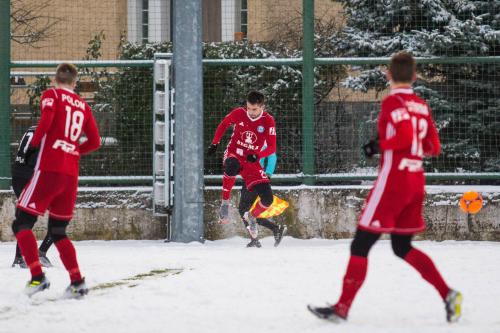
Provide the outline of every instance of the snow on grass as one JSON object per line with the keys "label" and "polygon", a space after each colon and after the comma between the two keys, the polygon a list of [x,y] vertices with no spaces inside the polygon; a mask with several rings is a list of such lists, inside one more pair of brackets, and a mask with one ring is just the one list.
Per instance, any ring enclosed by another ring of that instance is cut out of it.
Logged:
{"label": "snow on grass", "polygon": [[[500,243],[486,242],[415,242],[416,246],[428,252],[442,271],[446,280],[464,294],[464,316],[458,324],[446,324],[443,305],[436,291],[429,285],[410,267],[393,255],[388,241],[381,241],[372,250],[367,280],[354,303],[348,322],[339,327],[332,323],[320,321],[306,310],[306,303],[318,305],[337,300],[348,256],[349,240],[299,240],[286,237],[279,248],[272,247],[272,238],[265,238],[261,249],[245,248],[246,239],[236,238],[214,242],[182,244],[153,241],[92,241],[76,242],[79,259],[89,287],[94,288],[85,300],[57,300],[69,281],[55,249],[50,249],[48,254],[56,266],[46,271],[52,284],[51,289],[28,299],[21,291],[28,277],[28,271],[9,267],[14,253],[14,242],[0,243],[0,279],[3,287],[0,293],[0,332],[126,332],[239,332],[419,332],[500,332],[500,320],[498,310],[500,302]],[[109,286],[100,289],[96,286]]]}

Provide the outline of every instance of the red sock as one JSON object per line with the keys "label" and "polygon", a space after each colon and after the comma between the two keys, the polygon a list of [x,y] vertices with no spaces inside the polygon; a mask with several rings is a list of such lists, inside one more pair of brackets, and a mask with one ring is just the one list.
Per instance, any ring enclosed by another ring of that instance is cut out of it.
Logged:
{"label": "red sock", "polygon": [[258,217],[262,212],[266,211],[269,207],[270,206],[265,206],[259,201],[251,211],[250,213],[255,217]]}
{"label": "red sock", "polygon": [[16,235],[16,238],[20,249],[25,261],[29,268],[32,276],[33,277],[43,274],[39,259],[38,248],[35,236],[32,231],[32,230],[27,229],[19,231]]}
{"label": "red sock", "polygon": [[231,191],[235,183],[236,179],[236,177],[234,176],[227,176],[225,173],[223,176],[223,182],[222,199],[224,200],[228,200],[230,199]]}
{"label": "red sock", "polygon": [[443,299],[445,299],[450,289],[444,280],[431,259],[424,253],[414,248],[413,247],[403,259],[416,269],[422,276],[422,277],[436,288]]}
{"label": "red sock", "polygon": [[55,244],[60,254],[60,257],[64,265],[70,276],[71,282],[76,282],[82,279],[77,261],[75,248],[69,238],[64,238],[55,243]]}
{"label": "red sock", "polygon": [[334,307],[337,313],[344,318],[347,317],[350,307],[359,289],[362,285],[366,277],[368,261],[366,257],[363,257],[351,255],[347,268],[346,274],[344,276],[342,293],[337,303]]}

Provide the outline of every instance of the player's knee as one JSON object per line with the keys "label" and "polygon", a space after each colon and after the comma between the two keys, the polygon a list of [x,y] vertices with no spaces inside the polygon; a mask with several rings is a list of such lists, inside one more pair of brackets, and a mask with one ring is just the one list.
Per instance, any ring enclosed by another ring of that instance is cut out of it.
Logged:
{"label": "player's knee", "polygon": [[48,226],[48,232],[51,238],[53,239],[54,243],[56,243],[61,240],[67,238],[66,229],[69,223],[69,221],[62,220],[56,219],[52,217],[49,217]]}
{"label": "player's knee", "polygon": [[227,158],[224,164],[224,172],[226,175],[231,177],[236,176],[238,175],[240,167],[239,161],[235,158],[231,157],[229,158]]}
{"label": "player's knee", "polygon": [[256,185],[255,185],[253,190],[257,193],[260,198],[261,204],[267,207],[271,206],[271,205],[273,201],[273,195],[270,184],[268,183],[261,183]]}
{"label": "player's knee", "polygon": [[13,222],[12,226],[12,230],[15,236],[16,234],[23,230],[31,230],[33,227],[37,219],[37,216],[28,213],[21,210],[17,210],[19,211],[16,211],[16,218]]}
{"label": "player's knee", "polygon": [[380,235],[358,229],[354,238],[351,244],[351,255],[362,257],[367,257],[370,250],[380,236]]}
{"label": "player's knee", "polygon": [[391,243],[394,254],[399,257],[403,259],[405,258],[407,254],[411,251],[412,247],[411,242],[412,235],[391,235]]}

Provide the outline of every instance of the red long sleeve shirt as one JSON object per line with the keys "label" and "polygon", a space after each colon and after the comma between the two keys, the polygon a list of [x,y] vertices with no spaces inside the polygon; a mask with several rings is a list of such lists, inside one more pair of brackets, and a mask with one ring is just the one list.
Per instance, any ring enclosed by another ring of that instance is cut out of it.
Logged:
{"label": "red long sleeve shirt", "polygon": [[[232,125],[234,125],[232,136],[227,148],[227,154],[237,157],[244,158],[251,154],[257,154],[259,158],[266,157],[276,152],[276,130],[274,118],[268,113],[264,112],[258,117],[254,119],[249,116],[245,108],[239,107],[231,111],[223,120],[217,128],[212,143],[218,144],[227,129]],[[260,149],[267,143],[267,147],[263,150]]]}
{"label": "red long sleeve shirt", "polygon": [[[36,170],[55,172],[74,176],[78,176],[79,172],[79,163],[80,155],[89,153],[99,148],[100,144],[100,138],[98,129],[90,107],[81,97],[69,89],[59,88],[52,88],[45,91],[42,95],[40,104],[41,106],[41,117],[30,145],[34,147],[40,146],[40,151],[35,169]],[[84,132],[88,139],[80,145],[80,139]]]}
{"label": "red long sleeve shirt", "polygon": [[388,175],[391,183],[398,184],[408,179],[404,174],[413,173],[423,173],[422,162],[423,156],[437,156],[440,152],[440,142],[437,130],[432,117],[431,111],[426,102],[417,96],[410,87],[404,88],[392,89],[390,93],[382,102],[378,125],[378,130],[380,145],[382,152],[380,175],[384,172]]}

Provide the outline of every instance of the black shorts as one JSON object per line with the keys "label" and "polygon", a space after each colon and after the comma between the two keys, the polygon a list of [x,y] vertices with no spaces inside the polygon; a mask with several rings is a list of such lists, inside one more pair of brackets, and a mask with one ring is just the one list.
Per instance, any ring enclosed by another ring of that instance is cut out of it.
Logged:
{"label": "black shorts", "polygon": [[240,199],[239,208],[239,212],[242,217],[245,212],[249,211],[251,207],[255,201],[257,199],[258,195],[256,191],[249,191],[246,187],[244,183],[242,186]]}
{"label": "black shorts", "polygon": [[30,181],[31,177],[27,178],[25,177],[21,177],[13,175],[12,178],[12,186],[17,199],[18,198],[19,198],[22,192],[29,181]]}

